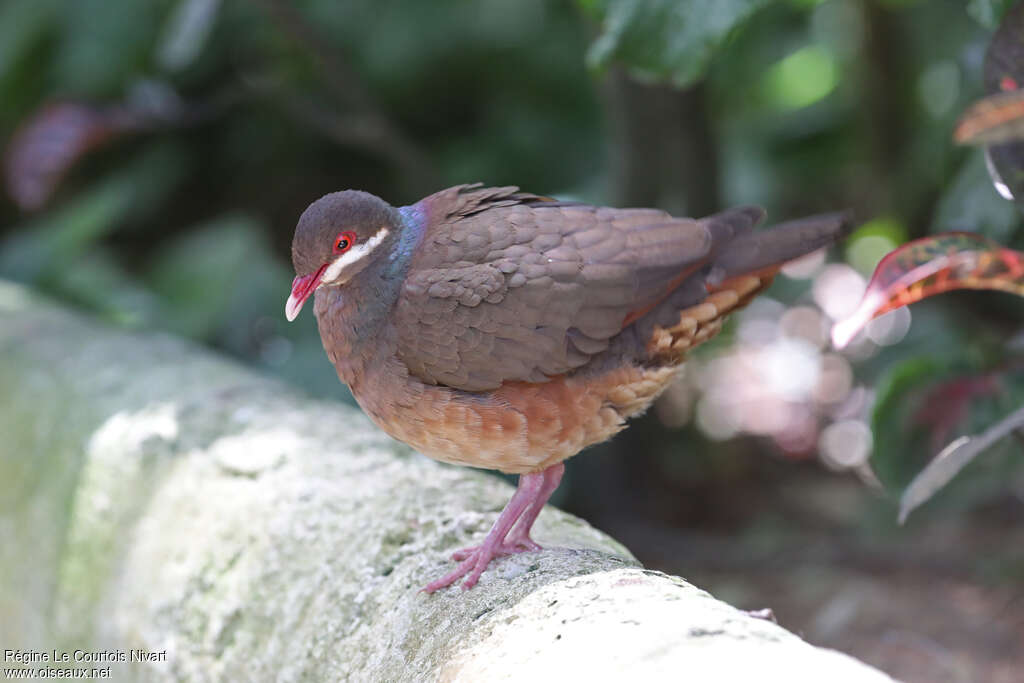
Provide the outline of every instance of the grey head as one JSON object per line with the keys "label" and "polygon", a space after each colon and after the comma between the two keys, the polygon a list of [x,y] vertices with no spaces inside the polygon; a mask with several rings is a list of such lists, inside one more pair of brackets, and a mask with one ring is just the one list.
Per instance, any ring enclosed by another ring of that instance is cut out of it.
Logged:
{"label": "grey head", "polygon": [[400,218],[396,209],[376,196],[358,190],[347,190],[326,195],[313,203],[303,212],[297,225],[292,244],[292,260],[296,275],[286,307],[286,318],[294,320],[305,302],[319,287],[344,285],[375,261],[386,257],[399,231]]}

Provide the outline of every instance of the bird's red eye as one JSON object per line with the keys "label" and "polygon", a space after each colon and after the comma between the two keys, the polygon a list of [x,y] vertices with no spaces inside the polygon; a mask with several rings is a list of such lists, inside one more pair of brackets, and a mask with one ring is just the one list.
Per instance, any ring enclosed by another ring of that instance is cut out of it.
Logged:
{"label": "bird's red eye", "polygon": [[354,232],[350,231],[344,231],[339,233],[334,242],[333,251],[336,254],[341,254],[347,251],[356,242],[356,236]]}

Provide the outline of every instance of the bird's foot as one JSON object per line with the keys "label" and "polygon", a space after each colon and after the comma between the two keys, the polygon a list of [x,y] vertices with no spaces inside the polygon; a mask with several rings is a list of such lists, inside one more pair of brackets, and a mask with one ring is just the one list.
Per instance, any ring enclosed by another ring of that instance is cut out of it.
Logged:
{"label": "bird's foot", "polygon": [[454,583],[464,576],[468,575],[461,585],[464,590],[471,588],[478,582],[479,578],[492,559],[499,557],[525,552],[542,550],[541,546],[526,535],[500,543],[489,549],[486,544],[461,549],[452,554],[452,559],[461,563],[456,569],[443,577],[427,585],[423,590],[430,593]]}
{"label": "bird's foot", "polygon": [[[543,548],[527,536],[521,539],[508,540],[498,545],[494,550],[494,557],[500,557],[525,552],[539,551]],[[465,560],[474,554],[478,552],[481,546],[474,546],[461,549],[452,554],[451,559],[460,562]]]}
{"label": "bird's foot", "polygon": [[560,463],[541,472],[522,475],[516,492],[501,513],[482,544],[478,546],[465,548],[455,552],[451,557],[460,564],[450,573],[430,583],[423,588],[424,592],[431,593],[451,585],[465,577],[462,585],[463,589],[473,588],[491,560],[497,557],[542,549],[530,537],[530,530],[536,518],[561,479],[565,467]]}
{"label": "bird's foot", "polygon": [[[487,549],[484,544],[478,547],[462,549],[469,552],[461,558],[460,563],[452,572],[428,584],[423,590],[429,593],[451,585],[466,576],[462,584],[463,590],[468,590],[474,586],[492,559],[502,554],[495,549]],[[460,554],[464,551],[459,551],[456,555]]]}

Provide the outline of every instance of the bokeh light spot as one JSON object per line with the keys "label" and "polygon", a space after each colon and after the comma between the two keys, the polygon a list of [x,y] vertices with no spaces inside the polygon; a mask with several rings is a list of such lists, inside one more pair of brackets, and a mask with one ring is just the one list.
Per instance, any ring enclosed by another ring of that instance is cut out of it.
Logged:
{"label": "bokeh light spot", "polygon": [[907,230],[902,222],[891,216],[880,216],[860,226],[846,242],[846,257],[848,262],[862,274],[870,275],[882,258],[906,240]]}
{"label": "bokeh light spot", "polygon": [[883,314],[869,322],[865,331],[869,339],[880,346],[890,346],[898,343],[905,337],[910,328],[912,315],[909,309],[905,306]]}
{"label": "bokeh light spot", "polygon": [[829,325],[820,311],[816,308],[809,306],[799,306],[788,310],[783,314],[779,322],[780,330],[785,337],[804,340],[819,349],[824,348],[829,339]]}
{"label": "bokeh light spot", "polygon": [[781,270],[782,274],[793,279],[807,279],[819,272],[824,265],[826,257],[826,249],[820,249],[804,256],[789,262]]}
{"label": "bokeh light spot", "polygon": [[869,235],[851,242],[847,250],[847,257],[850,264],[860,272],[864,274],[871,274],[882,259],[898,245],[887,237],[876,235]]}
{"label": "bokeh light spot", "polygon": [[847,469],[857,467],[866,463],[871,451],[873,441],[870,429],[863,421],[850,419],[834,422],[823,430],[819,439],[819,449],[822,460],[829,466],[838,469]]}
{"label": "bokeh light spot", "polygon": [[827,354],[822,357],[818,382],[814,389],[814,397],[817,402],[828,405],[840,403],[846,399],[850,393],[853,381],[852,369],[849,363],[843,356],[836,354]]}
{"label": "bokeh light spot", "polygon": [[847,317],[855,311],[864,293],[867,284],[865,278],[850,266],[839,264],[834,264],[826,267],[814,280],[812,290],[812,295],[815,301],[832,320],[840,320]]}
{"label": "bokeh light spot", "polygon": [[696,421],[698,426],[705,435],[714,440],[726,440],[733,437],[740,431],[741,423],[741,417],[737,405],[726,396],[718,392],[705,394],[698,403],[696,413]]}
{"label": "bokeh light spot", "polygon": [[783,339],[760,351],[757,368],[767,387],[778,396],[788,400],[798,401],[808,397],[817,383],[820,369],[818,349],[802,339]]}
{"label": "bokeh light spot", "polygon": [[768,70],[762,82],[763,91],[767,100],[773,105],[781,109],[791,110],[806,107],[827,97],[835,88],[838,81],[838,68],[834,55],[822,45],[810,45],[799,50],[779,61]]}

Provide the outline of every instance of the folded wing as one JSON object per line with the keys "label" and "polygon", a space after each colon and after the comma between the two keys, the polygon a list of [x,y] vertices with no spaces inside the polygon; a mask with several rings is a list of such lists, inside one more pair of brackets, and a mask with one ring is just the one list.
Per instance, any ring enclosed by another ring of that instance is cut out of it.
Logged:
{"label": "folded wing", "polygon": [[491,390],[508,381],[540,382],[581,367],[607,348],[611,338],[661,301],[690,275],[709,271],[712,258],[737,237],[747,233],[763,216],[762,210],[748,206],[699,220],[673,217],[663,211],[651,209],[616,209],[558,202],[510,188],[454,187],[424,200],[430,223],[410,267],[393,317],[398,335],[398,353],[411,372],[422,380],[469,391]]}

